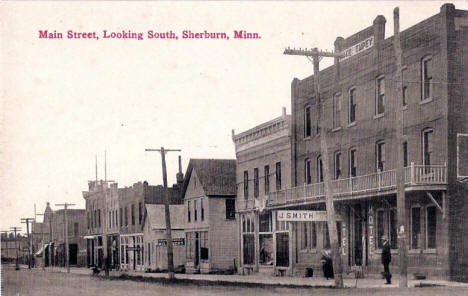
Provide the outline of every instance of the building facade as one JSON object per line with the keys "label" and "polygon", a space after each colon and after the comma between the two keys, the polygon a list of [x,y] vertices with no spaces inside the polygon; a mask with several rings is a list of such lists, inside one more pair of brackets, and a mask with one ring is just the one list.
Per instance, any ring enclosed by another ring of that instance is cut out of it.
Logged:
{"label": "building facade", "polygon": [[282,116],[257,126],[249,130],[236,135],[233,130],[233,141],[235,145],[236,157],[237,201],[236,207],[239,238],[238,252],[239,272],[244,274],[252,271],[271,274],[288,270],[289,264],[289,252],[291,248],[290,231],[285,223],[275,224],[273,219],[273,211],[266,207],[269,193],[291,187],[292,176],[291,161],[291,116],[286,114],[287,109],[283,108]]}
{"label": "building facade", "polygon": [[185,235],[186,245],[186,273],[207,273],[212,272],[233,271],[236,265],[236,253],[238,241],[237,234],[237,227],[235,219],[236,187],[236,165],[235,160],[213,159],[191,159],[187,169],[182,192],[184,199],[184,205],[186,213]]}

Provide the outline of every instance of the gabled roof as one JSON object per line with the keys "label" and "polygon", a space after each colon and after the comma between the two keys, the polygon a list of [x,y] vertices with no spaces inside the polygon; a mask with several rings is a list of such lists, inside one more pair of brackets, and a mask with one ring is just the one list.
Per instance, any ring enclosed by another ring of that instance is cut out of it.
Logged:
{"label": "gabled roof", "polygon": [[[145,217],[143,221],[142,230],[146,222],[149,223],[151,230],[160,229],[166,229],[165,218],[165,205],[159,204],[145,204],[146,210]],[[170,211],[171,229],[184,229],[185,225],[185,215],[184,204],[180,205],[170,205],[169,207]]]}
{"label": "gabled roof", "polygon": [[236,196],[236,159],[190,159],[185,176],[183,185],[182,196],[186,196],[185,195],[193,170],[195,170],[202,188],[207,196]]}

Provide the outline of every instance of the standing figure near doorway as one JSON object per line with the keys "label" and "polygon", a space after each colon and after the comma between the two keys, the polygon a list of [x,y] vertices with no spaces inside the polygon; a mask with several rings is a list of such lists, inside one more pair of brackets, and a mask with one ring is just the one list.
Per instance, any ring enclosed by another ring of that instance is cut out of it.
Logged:
{"label": "standing figure near doorway", "polygon": [[327,280],[330,278],[334,278],[333,265],[331,254],[332,253],[328,250],[324,250],[321,258],[323,272],[324,276]]}
{"label": "standing figure near doorway", "polygon": [[391,248],[388,239],[387,235],[383,235],[382,238],[383,243],[381,256],[383,267],[384,265],[384,276],[386,280],[386,284],[391,284],[391,280],[392,276],[389,269],[389,265],[391,261]]}

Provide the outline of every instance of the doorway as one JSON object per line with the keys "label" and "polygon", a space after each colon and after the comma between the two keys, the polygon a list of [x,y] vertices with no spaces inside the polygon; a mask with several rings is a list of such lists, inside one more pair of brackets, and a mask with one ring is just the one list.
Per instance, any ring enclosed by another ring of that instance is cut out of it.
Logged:
{"label": "doorway", "polygon": [[194,264],[195,268],[198,268],[200,260],[199,245],[199,232],[195,232],[195,260]]}
{"label": "doorway", "polygon": [[281,233],[276,233],[276,266],[281,267],[288,267],[289,265],[289,233],[287,232],[279,232]]}
{"label": "doorway", "polygon": [[69,244],[69,264],[72,265],[77,265],[78,247],[78,245],[76,244]]}

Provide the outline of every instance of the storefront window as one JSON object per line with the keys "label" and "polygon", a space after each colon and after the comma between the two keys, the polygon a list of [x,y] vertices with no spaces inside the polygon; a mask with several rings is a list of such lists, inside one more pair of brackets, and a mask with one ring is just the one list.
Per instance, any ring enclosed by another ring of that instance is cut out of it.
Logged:
{"label": "storefront window", "polygon": [[426,248],[431,249],[435,249],[436,247],[436,235],[437,215],[437,210],[435,206],[428,206],[426,209],[426,215],[427,221],[426,219],[427,231],[427,239]]}
{"label": "storefront window", "polygon": [[381,238],[385,233],[385,228],[384,224],[385,218],[385,213],[383,209],[379,209],[381,210],[377,210],[377,215],[376,213],[377,219],[377,237],[376,242],[377,240],[377,248],[381,249],[383,243]]}
{"label": "storefront window", "polygon": [[411,249],[418,249],[419,247],[419,240],[421,232],[420,225],[420,207],[412,207],[411,210]]}
{"label": "storefront window", "polygon": [[305,250],[316,249],[317,245],[317,243],[316,222],[300,222],[299,227],[300,227],[301,239],[301,250]]}
{"label": "storefront window", "polygon": [[194,249],[194,234],[193,232],[189,232],[187,233],[186,234],[186,240],[187,244],[186,249],[186,253],[187,259],[193,259],[194,257],[195,250]]}
{"label": "storefront window", "polygon": [[209,259],[209,255],[208,238],[208,232],[206,231],[202,232],[200,232],[200,259],[203,260],[207,260]]}
{"label": "storefront window", "polygon": [[242,217],[243,232],[242,235],[243,264],[248,265],[254,264],[255,252],[254,219],[253,215],[248,214],[244,214]]}

